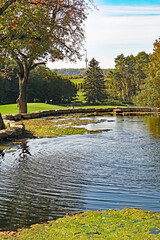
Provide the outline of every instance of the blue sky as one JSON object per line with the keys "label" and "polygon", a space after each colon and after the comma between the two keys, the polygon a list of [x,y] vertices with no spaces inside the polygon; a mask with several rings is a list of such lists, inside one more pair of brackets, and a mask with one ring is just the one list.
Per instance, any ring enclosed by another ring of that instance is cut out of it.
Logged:
{"label": "blue sky", "polygon": [[[108,0],[95,0],[98,10],[91,11],[85,24],[86,39],[84,43],[84,47],[87,51],[88,60],[90,61],[93,57],[99,62],[101,68],[114,68],[114,60],[118,55],[122,53],[126,56],[131,54],[136,55],[142,51],[149,53],[153,53],[153,45],[154,41],[160,37],[160,0],[144,1],[137,0],[131,1],[122,1],[116,0],[112,1]],[[53,63],[49,63],[48,66],[53,69],[60,68],[85,68],[85,51],[83,49],[81,54],[84,54],[82,61],[79,61],[75,64],[68,62],[60,61]]]}
{"label": "blue sky", "polygon": [[129,0],[131,1],[127,0],[122,0],[124,1],[120,0],[96,0],[95,3],[97,4],[112,5],[121,5],[136,6],[140,5],[143,6],[150,5],[148,6],[153,5],[158,5],[156,6],[160,5],[160,0]]}

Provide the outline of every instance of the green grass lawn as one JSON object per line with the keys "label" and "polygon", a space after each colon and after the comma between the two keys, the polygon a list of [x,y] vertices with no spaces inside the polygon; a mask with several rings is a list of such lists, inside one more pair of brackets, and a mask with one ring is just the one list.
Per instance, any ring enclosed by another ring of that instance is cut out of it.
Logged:
{"label": "green grass lawn", "polygon": [[[78,92],[79,96],[79,100],[81,100],[80,104],[76,105],[78,104],[76,102],[71,104],[61,105],[54,105],[42,103],[29,103],[27,104],[28,108],[28,113],[31,113],[37,111],[60,109],[70,108],[74,107],[81,108],[112,108],[118,106],[124,106],[126,105],[121,105],[118,101],[116,102],[108,102],[108,104],[104,105],[87,105],[87,104],[84,100],[83,92]],[[6,105],[0,105],[0,112],[2,115],[7,114],[16,114],[18,113],[18,109],[17,104],[8,104]]]}
{"label": "green grass lawn", "polygon": [[[34,112],[37,111],[49,110],[56,109],[63,109],[67,107],[58,105],[53,105],[42,103],[29,103],[27,104],[28,108],[28,113]],[[9,104],[7,105],[0,105],[0,112],[2,115],[7,114],[14,114],[18,113],[18,109],[17,104]]]}
{"label": "green grass lawn", "polygon": [[[70,104],[65,106],[59,105],[53,105],[42,103],[29,103],[27,104],[28,108],[28,113],[31,113],[37,111],[49,110],[56,109],[64,109],[69,107],[73,107],[74,105],[75,104]],[[17,104],[10,104],[6,105],[0,105],[0,112],[2,115],[7,114],[17,114],[18,112]],[[83,106],[79,106],[79,107],[88,108],[103,108],[114,107],[112,106],[104,105],[100,105],[96,106],[96,105],[94,106],[87,105]]]}
{"label": "green grass lawn", "polygon": [[75,84],[79,84],[84,82],[84,78],[79,78],[81,79],[71,79],[69,80]]}

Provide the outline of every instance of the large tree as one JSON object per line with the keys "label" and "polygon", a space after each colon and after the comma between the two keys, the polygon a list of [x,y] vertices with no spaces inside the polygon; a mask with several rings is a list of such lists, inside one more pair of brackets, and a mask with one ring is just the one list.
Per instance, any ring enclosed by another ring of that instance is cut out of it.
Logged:
{"label": "large tree", "polygon": [[87,75],[84,82],[84,89],[86,97],[86,100],[90,103],[96,103],[97,101],[99,102],[103,102],[106,97],[105,92],[104,77],[103,72],[99,66],[99,62],[97,61],[93,58],[89,63],[89,66],[87,71],[86,74]]}
{"label": "large tree", "polygon": [[[19,96],[17,100],[20,114],[27,112],[27,102],[26,98],[27,94],[27,84],[30,71],[40,64],[45,64],[46,60],[49,59],[53,61],[61,59],[69,59],[70,61],[74,61],[78,58],[80,58],[80,51],[84,37],[84,28],[83,23],[87,16],[89,7],[87,0],[30,0],[32,1],[24,0],[19,0],[15,1],[11,1],[5,9],[0,16],[0,50],[1,58],[9,60],[7,61],[12,61],[12,65],[17,73],[19,80]],[[4,6],[7,1],[3,1],[4,5],[0,9]]]}
{"label": "large tree", "polygon": [[141,86],[140,91],[137,97],[137,103],[140,105],[151,107],[160,107],[160,39],[159,39],[155,41],[154,46],[153,53],[151,54],[149,63],[145,65],[145,71],[147,75],[147,76],[144,82]]}

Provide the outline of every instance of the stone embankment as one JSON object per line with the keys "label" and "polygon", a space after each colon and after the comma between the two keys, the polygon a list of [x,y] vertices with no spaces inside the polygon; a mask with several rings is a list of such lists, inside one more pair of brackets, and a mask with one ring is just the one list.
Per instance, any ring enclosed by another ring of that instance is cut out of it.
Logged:
{"label": "stone embankment", "polygon": [[1,141],[5,140],[4,141],[12,139],[15,139],[20,137],[23,136],[25,128],[24,129],[24,125],[17,122],[13,121],[4,120],[4,122],[6,126],[6,128],[2,130],[0,130],[0,141]]}
{"label": "stone embankment", "polygon": [[1,130],[0,131],[0,140],[6,140],[16,138],[23,136],[24,132],[25,129],[23,124],[18,122],[27,119],[31,119],[44,117],[51,116],[56,116],[68,114],[83,113],[93,113],[93,115],[111,113],[109,114],[121,115],[125,116],[126,115],[133,115],[156,114],[154,113],[160,114],[160,108],[146,108],[130,107],[125,108],[121,107],[122,108],[116,107],[118,108],[74,108],[70,109],[54,110],[39,111],[31,113],[2,115],[2,117],[5,124],[6,125],[8,125],[8,128]]}
{"label": "stone embankment", "polygon": [[143,115],[156,114],[154,113],[160,114],[160,108],[154,108],[144,107],[146,108],[142,107],[144,108],[140,107],[118,107],[114,109],[113,108],[113,113],[115,113],[117,115],[129,116],[134,115]]}

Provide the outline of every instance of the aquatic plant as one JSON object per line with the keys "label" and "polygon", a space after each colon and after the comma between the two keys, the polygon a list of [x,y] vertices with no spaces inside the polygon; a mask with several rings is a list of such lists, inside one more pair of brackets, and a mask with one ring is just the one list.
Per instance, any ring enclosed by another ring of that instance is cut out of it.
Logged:
{"label": "aquatic plant", "polygon": [[41,224],[32,225],[30,229],[21,229],[17,232],[0,232],[1,239],[17,239],[26,240],[30,239],[35,240],[51,240],[55,239],[58,240],[91,239],[103,239],[114,240],[127,239],[136,240],[134,239],[143,240],[160,239],[160,213],[157,213],[148,211],[144,211],[136,209],[129,209],[128,208],[118,211],[114,210],[96,211],[88,211],[85,213],[81,212],[78,214],[71,213],[66,216],[55,221],[51,221],[47,223]]}

